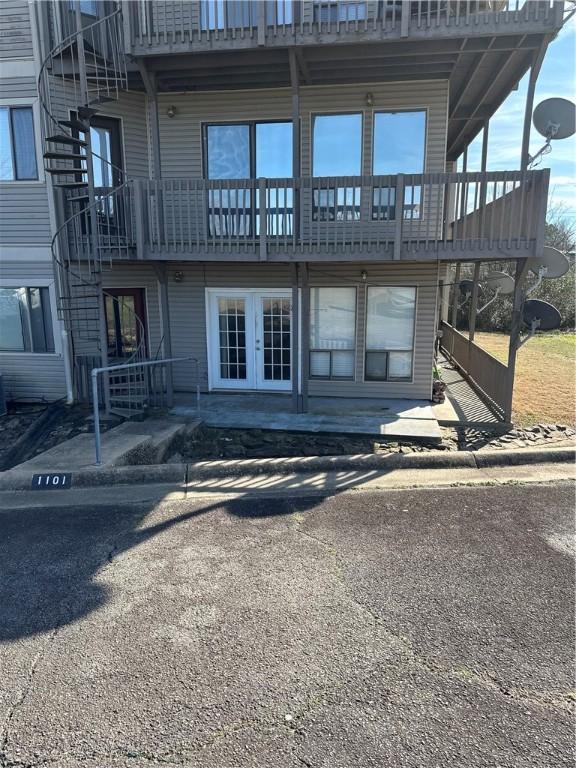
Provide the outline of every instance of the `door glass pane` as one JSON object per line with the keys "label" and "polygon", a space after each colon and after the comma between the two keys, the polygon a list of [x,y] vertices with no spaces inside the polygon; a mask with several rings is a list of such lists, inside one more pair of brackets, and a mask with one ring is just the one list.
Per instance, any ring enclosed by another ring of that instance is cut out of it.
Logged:
{"label": "door glass pane", "polygon": [[290,381],[291,375],[291,302],[289,298],[262,298],[262,327],[263,377],[265,381]]}
{"label": "door glass pane", "polygon": [[14,180],[14,170],[12,156],[10,121],[10,113],[8,107],[0,107],[0,180]]}
{"label": "door glass pane", "polygon": [[108,347],[108,355],[112,358],[126,358],[134,354],[139,343],[139,330],[136,312],[134,296],[128,294],[119,296],[105,295]]}
{"label": "door glass pane", "polygon": [[367,315],[366,348],[374,350],[411,350],[413,345],[416,293],[416,289],[407,287],[368,287]]}
{"label": "door glass pane", "polygon": [[113,186],[111,175],[112,151],[111,150],[111,130],[99,127],[90,127],[90,135],[93,153],[98,156],[93,158],[94,183],[96,187],[109,187]]}
{"label": "door glass pane", "polygon": [[245,298],[219,298],[218,304],[219,351],[220,371],[220,378],[231,380],[246,380],[247,376],[246,361],[246,315]]}

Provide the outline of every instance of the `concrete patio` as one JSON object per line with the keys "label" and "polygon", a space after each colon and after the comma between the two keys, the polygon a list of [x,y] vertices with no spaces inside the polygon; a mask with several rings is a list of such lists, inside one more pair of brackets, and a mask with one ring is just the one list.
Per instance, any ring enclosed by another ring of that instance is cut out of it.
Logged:
{"label": "concrete patio", "polygon": [[294,412],[291,396],[287,394],[237,393],[210,393],[201,396],[199,411],[191,401],[192,395],[176,395],[176,403],[170,413],[176,417],[199,417],[206,426],[225,428],[283,430],[295,432],[352,434],[356,435],[440,442],[442,437],[439,425],[430,402],[422,400],[390,399],[357,399],[318,397],[308,398],[308,412],[299,414]]}

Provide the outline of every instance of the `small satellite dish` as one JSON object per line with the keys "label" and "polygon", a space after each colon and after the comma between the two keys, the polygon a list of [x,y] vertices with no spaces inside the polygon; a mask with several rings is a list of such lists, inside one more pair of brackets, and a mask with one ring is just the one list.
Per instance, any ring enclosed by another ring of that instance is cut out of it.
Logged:
{"label": "small satellite dish", "polygon": [[546,268],[543,272],[542,277],[546,279],[552,279],[562,277],[568,270],[570,265],[566,256],[557,249],[550,246],[544,246],[542,255],[537,257],[533,257],[528,260],[529,269],[536,274],[540,274],[541,268]]}
{"label": "small satellite dish", "polygon": [[511,293],[514,291],[515,283],[514,279],[507,273],[499,271],[490,271],[485,276],[483,280],[484,284],[497,292],[501,295],[506,295]]}
{"label": "small satellite dish", "polygon": [[549,98],[540,103],[535,109],[533,115],[533,124],[537,131],[548,140],[558,140],[570,137],[576,132],[576,107],[571,101],[561,98]]}
{"label": "small satellite dish", "polygon": [[472,280],[464,279],[459,282],[459,289],[462,296],[467,296],[472,294],[474,283]]}
{"label": "small satellite dish", "polygon": [[531,299],[525,302],[523,312],[523,322],[534,330],[553,330],[559,327],[561,323],[561,316],[558,310],[551,304],[541,300]]}

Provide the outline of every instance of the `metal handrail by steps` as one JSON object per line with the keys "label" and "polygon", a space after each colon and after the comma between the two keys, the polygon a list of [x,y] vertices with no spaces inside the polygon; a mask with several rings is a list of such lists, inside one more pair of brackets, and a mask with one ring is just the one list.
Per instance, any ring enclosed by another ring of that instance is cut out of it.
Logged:
{"label": "metal handrail by steps", "polygon": [[[92,369],[91,374],[95,445],[95,465],[102,465],[99,394],[98,376],[102,375],[108,376],[121,370],[132,370],[141,369],[147,372],[152,371],[157,367],[164,365],[166,369],[176,363],[185,362],[195,362],[196,377],[196,411],[200,413],[200,391],[199,360],[194,357],[181,357],[156,360],[147,360],[141,363],[129,363]],[[155,378],[150,380],[150,385],[153,404],[171,406],[171,394],[166,395],[164,388],[155,389]]]}
{"label": "metal handrail by steps", "polygon": [[[98,112],[97,104],[115,100],[128,84],[124,49],[121,7],[87,25],[83,24],[80,4],[76,2],[74,8],[75,31],[67,35],[53,47],[43,61],[38,78],[38,93],[43,112],[42,126],[45,149],[46,171],[60,182],[54,184],[57,191],[68,193],[66,204],[72,215],[66,216],[61,200],[56,200],[62,222],[51,240],[51,251],[57,280],[59,317],[64,320],[75,368],[96,351],[101,363],[108,368],[132,366],[127,374],[106,377],[101,395],[107,411],[120,410],[125,415],[143,410],[148,398],[146,378],[139,365],[147,359],[145,327],[140,318],[125,301],[109,294],[102,288],[102,270],[122,249],[128,253],[133,243],[131,197],[122,169],[91,149],[90,120]],[[108,297],[121,302],[123,312],[131,318],[137,340],[136,347],[120,366],[106,366],[108,359],[105,302]],[[112,189],[96,194],[92,161],[95,157],[106,164],[108,178],[116,184]],[[63,4],[51,3],[52,29],[57,27],[56,13],[62,13]],[[139,398],[125,397],[126,392],[138,386]]]}

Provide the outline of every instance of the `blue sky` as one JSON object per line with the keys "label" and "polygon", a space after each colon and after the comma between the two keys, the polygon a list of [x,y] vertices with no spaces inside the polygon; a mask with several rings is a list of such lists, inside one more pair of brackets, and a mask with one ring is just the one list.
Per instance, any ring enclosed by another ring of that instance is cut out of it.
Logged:
{"label": "blue sky", "polygon": [[[488,170],[505,170],[519,168],[525,103],[528,81],[528,73],[520,82],[518,90],[511,94],[490,121],[488,156]],[[538,78],[534,105],[549,97],[563,97],[574,101],[576,94],[576,16],[563,29],[558,36],[549,46]],[[549,205],[562,204],[570,216],[576,219],[576,135],[566,140],[552,142],[552,152],[544,156],[538,168],[551,168],[550,197]],[[480,170],[482,133],[469,148],[468,161],[468,171]],[[532,126],[530,146],[530,153],[535,154],[545,141]]]}

